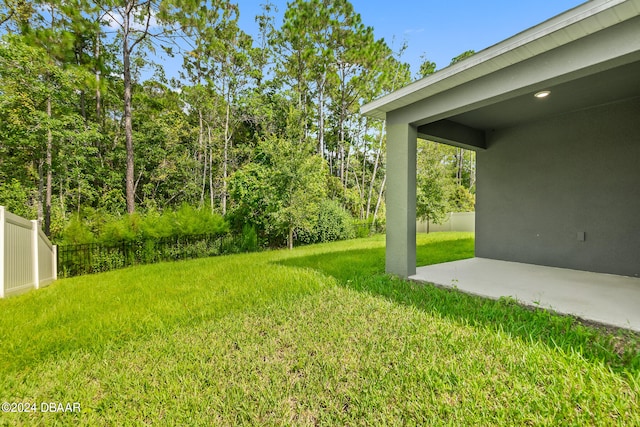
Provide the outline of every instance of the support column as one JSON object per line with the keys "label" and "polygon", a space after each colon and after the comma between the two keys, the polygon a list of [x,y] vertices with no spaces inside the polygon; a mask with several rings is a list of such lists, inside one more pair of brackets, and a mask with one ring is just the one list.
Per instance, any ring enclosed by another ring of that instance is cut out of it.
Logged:
{"label": "support column", "polygon": [[395,275],[405,278],[416,274],[416,169],[417,129],[411,125],[394,119],[392,115],[388,113],[387,120],[387,172],[386,205],[386,272]]}

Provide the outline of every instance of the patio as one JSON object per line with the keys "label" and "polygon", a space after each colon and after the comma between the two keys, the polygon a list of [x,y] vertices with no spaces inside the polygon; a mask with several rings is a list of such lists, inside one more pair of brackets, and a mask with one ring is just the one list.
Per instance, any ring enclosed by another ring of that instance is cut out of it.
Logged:
{"label": "patio", "polygon": [[417,268],[416,273],[410,279],[458,289],[464,292],[494,299],[502,297],[512,297],[523,304],[552,310],[559,313],[575,315],[583,319],[617,327],[625,328],[640,332],[640,278],[598,273],[481,258],[474,258]]}
{"label": "patio", "polygon": [[[640,277],[640,229],[638,223],[640,170],[636,165],[640,154],[640,37],[640,0],[591,0],[369,103],[360,108],[365,116],[386,120],[387,137],[386,250],[385,272],[402,277],[421,277],[424,272],[416,274],[416,187],[418,138],[476,151],[476,194],[475,253],[478,257],[585,271],[606,272],[628,277]],[[551,306],[556,310],[582,314],[602,321],[640,329],[639,317],[628,317],[620,307],[639,312],[638,298],[628,299],[625,293],[610,302],[613,285],[593,286],[592,282],[601,283],[604,277],[527,267],[524,272],[506,273],[505,281],[516,288],[490,293],[490,285],[469,291],[495,296],[514,294],[523,301]],[[482,281],[475,277],[474,283],[495,282],[494,267],[486,268],[492,274]],[[627,286],[640,280],[616,279]],[[556,283],[556,276],[569,283],[563,287]],[[459,288],[465,286],[463,275],[457,277]],[[622,315],[621,320],[609,319],[617,311]],[[556,271],[553,282],[547,278],[549,271]],[[449,285],[453,276],[439,278]],[[605,306],[599,309],[593,307],[594,300]]]}

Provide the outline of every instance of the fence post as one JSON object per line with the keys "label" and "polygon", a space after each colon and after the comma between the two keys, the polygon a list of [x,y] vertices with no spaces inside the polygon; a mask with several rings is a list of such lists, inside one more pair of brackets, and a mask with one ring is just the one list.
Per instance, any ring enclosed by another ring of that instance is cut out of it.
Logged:
{"label": "fence post", "polygon": [[34,285],[35,289],[39,289],[39,277],[38,242],[39,238],[38,233],[38,220],[31,220],[32,226],[32,249],[33,271]]}
{"label": "fence post", "polygon": [[5,240],[5,206],[0,206],[0,298],[5,298],[5,256],[4,252]]}
{"label": "fence post", "polygon": [[58,276],[57,261],[57,245],[53,245],[52,248],[52,264],[53,280],[57,280]]}

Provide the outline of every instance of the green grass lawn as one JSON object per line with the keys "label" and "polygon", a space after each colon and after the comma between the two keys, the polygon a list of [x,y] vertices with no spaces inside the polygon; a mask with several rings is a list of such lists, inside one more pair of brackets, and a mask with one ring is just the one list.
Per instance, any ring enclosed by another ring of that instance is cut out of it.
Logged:
{"label": "green grass lawn", "polygon": [[[384,236],[285,250],[142,266],[101,274],[61,280],[44,289],[0,301],[0,402],[35,402],[39,411],[43,402],[80,403],[80,413],[0,413],[0,425],[489,425],[640,425],[640,359],[637,334],[610,332],[582,325],[574,319],[520,307],[510,300],[491,301],[449,290],[407,282],[384,275]],[[473,238],[467,233],[439,233],[418,236],[418,263],[423,265],[473,256]]]}

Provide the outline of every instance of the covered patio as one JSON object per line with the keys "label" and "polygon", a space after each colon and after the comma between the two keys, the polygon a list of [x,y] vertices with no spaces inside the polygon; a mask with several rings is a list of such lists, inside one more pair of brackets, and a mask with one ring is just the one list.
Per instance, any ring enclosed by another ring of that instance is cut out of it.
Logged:
{"label": "covered patio", "polygon": [[480,258],[472,258],[464,260],[422,267],[418,267],[415,275],[409,276],[411,280],[433,283],[445,287],[454,288],[464,292],[494,299],[505,297],[513,298],[522,304],[534,307],[549,309],[559,313],[573,315],[585,320],[607,325],[629,329],[640,332],[640,278],[599,273]]}
{"label": "covered patio", "polygon": [[[495,298],[508,295],[524,302],[618,326],[640,329],[640,253],[640,44],[640,0],[591,0],[360,108],[364,115],[386,120],[387,138],[387,220],[386,273],[428,281]],[[476,151],[477,183],[475,229],[475,259],[446,265],[416,268],[416,177],[417,137]]]}

